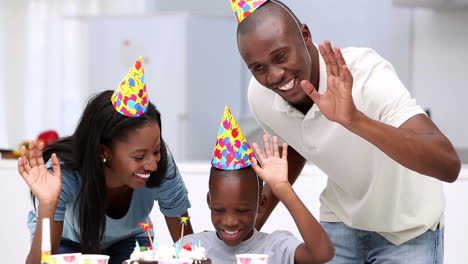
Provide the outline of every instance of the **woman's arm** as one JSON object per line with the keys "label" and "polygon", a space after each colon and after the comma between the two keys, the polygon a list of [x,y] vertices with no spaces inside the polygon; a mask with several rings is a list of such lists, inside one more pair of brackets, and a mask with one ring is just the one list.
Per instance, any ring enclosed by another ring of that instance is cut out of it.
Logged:
{"label": "woman's arm", "polygon": [[[41,262],[41,249],[42,227],[42,219],[46,218],[53,219],[54,217],[56,205],[44,205],[38,204],[38,216],[33,241],[28,255],[26,260],[26,264],[37,264]],[[51,254],[57,253],[60,244],[63,228],[63,221],[51,221],[51,229],[50,227],[51,235]]]}
{"label": "woman's arm", "polygon": [[[165,215],[179,215],[181,212],[183,217],[188,217],[188,208],[190,208],[190,203],[188,197],[188,192],[184,182],[175,162],[170,153],[168,151],[167,166],[167,170],[165,178],[160,187],[158,198],[158,202],[162,212],[165,216],[167,226],[174,242],[180,239],[182,230],[182,226],[180,217],[171,217]],[[184,235],[193,233],[192,227],[189,219],[184,227]]]}
{"label": "woman's arm", "polygon": [[[165,217],[169,231],[174,242],[178,241],[181,237],[182,232],[182,228],[181,219],[178,217],[169,217]],[[193,234],[193,231],[190,220],[189,218],[186,225],[185,223],[184,228],[183,235]],[[185,217],[189,217],[188,212],[186,212],[181,216]]]}
{"label": "woman's arm", "polygon": [[[26,155],[26,149],[23,145],[21,157],[18,160],[18,171],[31,190],[38,201],[38,214],[36,224],[35,232],[30,251],[25,263],[38,264],[41,260],[42,219],[47,218],[54,219],[56,209],[57,209],[58,200],[62,190],[62,178],[60,164],[56,154],[52,154],[51,159],[52,160],[53,174],[49,172],[48,168],[45,165],[42,155],[44,144],[42,143],[36,146],[33,141],[29,143],[29,151]],[[59,246],[63,227],[63,222],[51,221],[51,238],[52,254],[57,251]]]}

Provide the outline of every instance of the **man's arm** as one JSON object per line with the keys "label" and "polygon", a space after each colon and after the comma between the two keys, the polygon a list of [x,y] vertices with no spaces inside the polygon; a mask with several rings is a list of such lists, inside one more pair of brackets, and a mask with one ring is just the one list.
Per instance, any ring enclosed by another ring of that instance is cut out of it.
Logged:
{"label": "man's arm", "polygon": [[[288,172],[288,179],[292,186],[301,172],[306,162],[305,158],[295,150],[291,147],[289,145],[287,150]],[[267,199],[266,200],[265,210],[260,214],[258,215],[255,226],[256,229],[259,230],[263,227],[268,218],[277,205],[279,201],[277,197],[273,193],[271,189],[268,185],[265,185],[263,191],[263,195],[265,195]],[[280,152],[282,152],[282,148],[280,146]]]}
{"label": "man's arm", "polygon": [[457,178],[461,168],[461,164],[458,156],[450,141],[446,138],[429,118],[422,114],[414,116],[404,123],[398,128],[376,121],[359,112],[355,121],[345,127],[356,134],[373,144],[401,165],[425,175],[430,176],[445,182],[454,182]]}
{"label": "man's arm", "polygon": [[[266,184],[275,195],[285,206],[293,218],[304,242],[295,249],[294,263],[298,264],[307,263],[325,263],[331,260],[334,256],[334,248],[332,243],[326,232],[300,199],[292,187],[288,174],[288,151],[279,151],[277,141],[277,137],[273,137],[273,154],[270,150],[270,146],[268,136],[264,136],[265,155],[263,155],[257,144],[252,144],[263,167],[259,166],[256,160],[253,161],[252,167],[260,178],[264,180]],[[283,143],[283,149],[288,144]]]}
{"label": "man's arm", "polygon": [[327,78],[328,89],[321,95],[311,83],[305,80],[301,82],[302,88],[318,106],[320,110],[329,120],[340,124],[349,130],[377,147],[391,158],[403,166],[420,173],[447,182],[452,182],[456,180],[461,168],[461,164],[458,156],[452,145],[431,120],[422,114],[413,116],[397,128],[372,119],[356,108],[352,95],[353,77],[348,68],[339,48],[332,49],[330,42],[326,41],[324,45],[318,45],[327,67]]}

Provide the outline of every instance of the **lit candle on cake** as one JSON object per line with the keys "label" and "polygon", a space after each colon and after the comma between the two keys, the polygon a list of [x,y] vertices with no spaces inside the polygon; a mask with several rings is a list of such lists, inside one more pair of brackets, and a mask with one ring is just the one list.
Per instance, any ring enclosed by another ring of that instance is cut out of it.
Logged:
{"label": "lit candle on cake", "polygon": [[155,248],[153,247],[153,243],[149,229],[150,230],[152,228],[152,224],[151,221],[147,223],[138,223],[138,225],[140,225],[142,227],[143,231],[147,233],[150,243],[151,248]]}
{"label": "lit candle on cake", "polygon": [[181,239],[180,237],[181,244],[183,244],[184,228],[187,223],[189,219],[189,217],[182,216],[181,218],[180,216],[180,222],[182,226],[181,227]]}

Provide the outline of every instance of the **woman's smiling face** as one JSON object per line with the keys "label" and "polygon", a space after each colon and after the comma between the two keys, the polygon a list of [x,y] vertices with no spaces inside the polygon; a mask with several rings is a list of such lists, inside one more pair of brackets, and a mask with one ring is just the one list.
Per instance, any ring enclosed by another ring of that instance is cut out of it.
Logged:
{"label": "woman's smiling face", "polygon": [[117,140],[109,147],[103,146],[103,157],[107,160],[104,171],[106,179],[106,183],[108,188],[120,187],[125,185],[133,189],[137,189],[145,186],[151,172],[157,170],[157,165],[161,157],[160,149],[161,145],[160,128],[156,122],[152,122],[142,127],[131,131],[125,139]]}

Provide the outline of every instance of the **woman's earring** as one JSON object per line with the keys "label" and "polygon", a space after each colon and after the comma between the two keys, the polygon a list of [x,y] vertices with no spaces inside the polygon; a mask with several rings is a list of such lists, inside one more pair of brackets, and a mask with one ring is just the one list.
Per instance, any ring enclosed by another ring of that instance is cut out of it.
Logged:
{"label": "woman's earring", "polygon": [[103,165],[104,164],[108,161],[104,158],[102,160]]}

